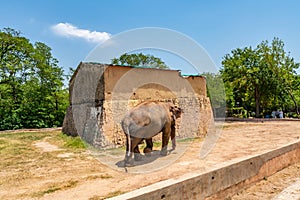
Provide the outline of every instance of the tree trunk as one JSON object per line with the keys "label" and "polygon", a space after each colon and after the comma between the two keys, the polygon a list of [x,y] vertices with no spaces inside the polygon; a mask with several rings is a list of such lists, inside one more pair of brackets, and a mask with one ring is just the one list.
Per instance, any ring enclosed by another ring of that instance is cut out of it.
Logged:
{"label": "tree trunk", "polygon": [[255,88],[255,107],[256,105],[255,113],[255,117],[258,118],[260,117],[260,96],[257,85]]}
{"label": "tree trunk", "polygon": [[297,102],[298,101],[296,101],[294,96],[290,90],[287,90],[289,94],[291,97],[296,109],[296,114],[299,115],[299,108]]}

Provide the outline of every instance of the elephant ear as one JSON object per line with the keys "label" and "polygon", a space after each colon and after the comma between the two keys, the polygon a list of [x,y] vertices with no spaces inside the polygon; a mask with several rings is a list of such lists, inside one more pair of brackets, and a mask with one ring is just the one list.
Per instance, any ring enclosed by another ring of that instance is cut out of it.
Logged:
{"label": "elephant ear", "polygon": [[170,105],[170,109],[169,109],[171,113],[173,121],[174,120],[175,122],[176,118],[179,118],[182,112],[181,108],[175,105]]}
{"label": "elephant ear", "polygon": [[173,105],[169,105],[169,110],[171,119],[174,120],[174,109]]}

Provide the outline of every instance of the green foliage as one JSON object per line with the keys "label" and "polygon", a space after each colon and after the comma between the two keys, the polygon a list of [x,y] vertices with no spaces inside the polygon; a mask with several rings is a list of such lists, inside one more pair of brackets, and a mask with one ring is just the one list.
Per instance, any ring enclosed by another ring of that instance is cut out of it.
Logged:
{"label": "green foliage", "polygon": [[222,62],[223,67],[220,71],[226,87],[227,102],[228,108],[237,107],[243,107],[245,110],[255,112],[257,118],[274,110],[281,109],[286,111],[289,110],[295,110],[298,114],[299,90],[299,76],[297,75],[295,70],[299,67],[299,63],[295,63],[294,59],[284,50],[284,43],[275,37],[270,45],[267,41],[263,41],[254,49],[250,47],[246,47],[242,49],[234,49],[230,54],[226,54]]}
{"label": "green foliage", "polygon": [[68,91],[63,88],[63,72],[62,68],[58,66],[58,62],[51,54],[51,48],[41,42],[37,42],[32,45],[29,40],[21,36],[19,32],[9,28],[6,28],[0,31],[0,120],[0,130],[26,128],[37,128],[61,126],[66,108],[68,104]]}
{"label": "green foliage", "polygon": [[145,55],[141,53],[137,54],[125,54],[127,53],[123,54],[118,58],[113,58],[111,64],[120,65],[136,66],[153,68],[164,69],[168,69],[169,67],[159,58],[155,57],[152,55]]}
{"label": "green foliage", "polygon": [[64,145],[63,146],[68,148],[77,149],[84,149],[86,148],[86,144],[81,139],[79,136],[75,137],[68,136],[64,134],[60,134],[59,137],[64,141]]}
{"label": "green foliage", "polygon": [[224,85],[221,74],[209,73],[203,73],[202,76],[204,76],[206,79],[207,91],[207,96],[210,98],[211,104],[213,108],[214,116],[219,117],[224,117],[226,104],[225,97]]}

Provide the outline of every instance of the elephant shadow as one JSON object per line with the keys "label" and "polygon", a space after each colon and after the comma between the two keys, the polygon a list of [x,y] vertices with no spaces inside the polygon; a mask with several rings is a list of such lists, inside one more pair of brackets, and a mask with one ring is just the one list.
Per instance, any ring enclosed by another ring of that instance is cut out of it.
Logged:
{"label": "elephant shadow", "polygon": [[[147,156],[143,154],[139,154],[141,155],[141,160],[136,161],[135,159],[134,164],[133,166],[130,167],[132,167],[144,165],[151,163],[160,158],[166,157],[167,156],[162,156],[160,153],[162,152],[159,150],[154,150],[151,152],[151,156]],[[120,160],[122,161],[118,161],[115,165],[119,167],[120,168],[124,168],[125,166],[125,160]],[[174,150],[168,150],[168,156],[172,151]]]}

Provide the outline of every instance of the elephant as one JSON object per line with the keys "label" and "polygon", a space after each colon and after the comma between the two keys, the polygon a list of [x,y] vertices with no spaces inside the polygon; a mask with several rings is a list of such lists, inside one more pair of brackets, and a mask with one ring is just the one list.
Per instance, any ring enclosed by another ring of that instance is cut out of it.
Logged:
{"label": "elephant", "polygon": [[[132,166],[135,160],[138,161],[142,159],[141,155],[139,151],[138,145],[144,140],[146,141],[146,146],[144,150],[145,155],[151,155],[152,147],[153,149],[152,137],[162,132],[162,146],[160,154],[163,156],[167,156],[167,147],[170,136],[172,141],[172,149],[174,150],[176,146],[175,135],[175,125],[176,119],[180,117],[182,112],[182,109],[170,102],[147,101],[138,105],[130,110],[123,119],[121,123],[124,132],[126,136],[126,145],[125,166]],[[134,161],[133,159],[133,153],[134,154]]]}

